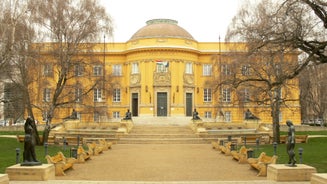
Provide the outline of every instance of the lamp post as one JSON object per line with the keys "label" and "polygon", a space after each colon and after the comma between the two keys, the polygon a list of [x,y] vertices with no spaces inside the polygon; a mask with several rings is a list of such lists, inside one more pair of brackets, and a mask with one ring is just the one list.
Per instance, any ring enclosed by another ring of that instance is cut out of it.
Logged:
{"label": "lamp post", "polygon": [[20,163],[19,162],[20,154],[20,148],[17,148],[15,149],[16,153],[16,164]]}
{"label": "lamp post", "polygon": [[277,142],[274,142],[273,145],[274,151],[274,155],[277,155]]}
{"label": "lamp post", "polygon": [[45,156],[48,155],[48,143],[46,141],[44,144],[45,154]]}
{"label": "lamp post", "polygon": [[303,152],[303,148],[300,148],[298,149],[299,153],[299,163],[302,164],[302,158]]}

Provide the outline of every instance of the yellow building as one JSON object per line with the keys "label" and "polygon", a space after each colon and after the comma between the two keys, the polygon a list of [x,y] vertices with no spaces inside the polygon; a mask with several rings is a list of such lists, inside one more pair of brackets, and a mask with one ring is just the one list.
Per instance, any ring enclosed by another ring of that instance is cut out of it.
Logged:
{"label": "yellow building", "polygon": [[[138,30],[126,43],[98,43],[92,57],[86,51],[78,56],[83,59],[83,67],[79,69],[80,63],[74,68],[75,78],[68,84],[74,88],[72,93],[75,97],[73,103],[58,107],[55,111],[53,122],[57,122],[70,115],[73,109],[77,111],[79,118],[83,121],[111,121],[123,118],[128,108],[131,112],[133,117],[191,117],[195,108],[199,113],[200,117],[209,121],[238,122],[243,122],[245,110],[249,109],[264,122],[271,122],[271,116],[269,107],[264,105],[252,104],[241,105],[235,102],[235,92],[222,89],[217,90],[211,81],[220,76],[221,65],[217,66],[217,57],[220,57],[221,64],[229,61],[227,53],[241,53],[245,51],[245,46],[241,42],[236,49],[234,43],[206,42],[199,42],[194,39],[191,34],[177,24],[177,21],[168,19],[155,19],[147,21],[146,25]],[[33,99],[40,107],[45,103],[50,102],[53,94],[54,83],[51,78],[56,76],[51,73],[56,70],[49,60],[39,71],[44,77],[35,84],[38,91]],[[287,107],[282,107],[281,115],[281,122],[289,118],[296,122],[300,122],[300,107],[298,102],[294,102]],[[83,93],[94,81],[103,78],[102,82],[98,82],[89,94],[80,98],[75,95]],[[44,110],[34,109],[36,119],[40,119],[45,116]],[[298,96],[300,90],[293,90],[293,95]],[[46,50],[43,50],[44,57],[46,57]]]}

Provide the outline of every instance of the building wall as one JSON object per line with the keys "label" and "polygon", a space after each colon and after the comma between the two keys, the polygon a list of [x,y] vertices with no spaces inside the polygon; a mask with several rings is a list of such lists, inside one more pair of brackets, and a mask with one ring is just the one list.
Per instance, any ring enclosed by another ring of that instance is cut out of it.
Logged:
{"label": "building wall", "polygon": [[[95,45],[95,51],[93,54],[86,52],[79,56],[82,61],[89,64],[84,69],[85,75],[70,80],[69,85],[73,86],[78,84],[84,87],[92,85],[96,79],[102,78],[105,80],[97,86],[102,89],[102,99],[98,102],[94,102],[93,91],[85,96],[82,103],[72,103],[59,108],[55,111],[56,115],[52,121],[62,121],[63,118],[69,116],[73,108],[79,113],[82,121],[94,121],[94,115],[97,111],[100,115],[99,121],[111,121],[115,115],[119,114],[118,119],[122,118],[127,110],[129,109],[140,117],[146,117],[161,116],[163,111],[163,116],[178,117],[183,117],[187,115],[187,112],[196,108],[201,117],[205,117],[205,113],[211,113],[211,121],[224,121],[222,114],[230,111],[231,117],[230,122],[242,122],[244,118],[244,112],[249,109],[264,122],[271,122],[271,115],[269,107],[263,105],[253,104],[242,105],[233,101],[230,103],[221,103],[221,91],[215,90],[210,82],[220,76],[220,70],[215,67],[217,63],[217,55],[224,53],[232,53],[237,54],[245,51],[245,45],[241,43],[236,44],[212,42],[210,43],[200,43],[193,40],[189,40],[176,38],[148,38],[144,39],[135,40],[124,43],[113,43],[99,44]],[[34,98],[34,103],[42,106],[42,92],[45,86],[50,88],[54,88],[54,80],[47,77],[40,76],[39,81],[35,83],[33,89],[38,89],[37,94]],[[300,108],[298,102],[294,101],[289,104],[290,108],[282,107],[282,120],[291,119],[296,123],[300,123]],[[92,71],[92,67],[95,63],[104,67],[103,76],[93,76]],[[212,65],[212,75],[208,76],[203,76],[203,68],[204,64]],[[204,101],[204,89],[212,89],[212,99],[208,102]],[[113,89],[120,89],[120,101],[116,102],[113,101]],[[168,72],[157,72],[158,60],[169,66],[163,68]],[[114,76],[113,67],[118,65],[121,66],[121,76]],[[299,95],[299,91],[295,84],[294,90],[290,90],[294,98]],[[35,115],[38,119],[42,119],[42,111],[34,109]],[[43,50],[43,61],[50,62],[46,50]],[[188,62],[192,67],[192,73],[186,73],[186,66]],[[132,68],[134,64],[138,65],[139,73],[132,73]],[[167,104],[161,106],[157,103],[162,97]],[[228,56],[224,56],[223,62],[230,62],[231,60]],[[187,105],[187,97],[190,97],[192,103],[191,107]],[[42,66],[40,66],[39,73],[42,74]],[[232,99],[236,99],[233,92]],[[293,58],[296,63],[298,58]],[[53,78],[58,77],[54,73]],[[293,82],[297,84],[296,78]],[[69,94],[65,99],[69,99]]]}

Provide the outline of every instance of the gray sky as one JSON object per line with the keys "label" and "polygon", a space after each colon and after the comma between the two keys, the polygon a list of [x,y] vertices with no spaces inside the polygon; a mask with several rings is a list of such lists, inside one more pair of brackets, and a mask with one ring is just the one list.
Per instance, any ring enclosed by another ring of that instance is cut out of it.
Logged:
{"label": "gray sky", "polygon": [[112,18],[114,22],[114,35],[113,42],[127,42],[135,32],[146,25],[146,21],[151,19],[162,18],[174,19],[179,22],[177,24],[185,29],[199,42],[217,42],[220,34],[222,42],[223,40],[228,26],[236,12],[241,5],[242,0],[100,0],[100,3],[106,7],[108,13]]}

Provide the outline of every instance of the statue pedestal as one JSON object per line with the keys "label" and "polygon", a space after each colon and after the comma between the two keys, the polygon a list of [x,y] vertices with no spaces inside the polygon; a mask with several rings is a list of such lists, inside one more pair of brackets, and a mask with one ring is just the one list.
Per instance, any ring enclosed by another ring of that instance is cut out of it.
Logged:
{"label": "statue pedestal", "polygon": [[124,129],[125,129],[125,133],[129,133],[133,126],[133,122],[132,119],[126,119],[128,120],[122,119],[120,123],[120,128],[118,129],[122,129],[120,131]]}
{"label": "statue pedestal", "polygon": [[326,184],[327,182],[327,173],[315,173],[313,174],[312,175],[311,180],[311,184]]}
{"label": "statue pedestal", "polygon": [[270,164],[268,165],[267,176],[267,180],[284,181],[310,181],[312,174],[317,172],[316,169],[316,168],[303,164],[297,164],[296,167],[290,167],[283,164]]}
{"label": "statue pedestal", "polygon": [[0,174],[0,184],[9,184],[9,181],[8,174]]}
{"label": "statue pedestal", "polygon": [[17,164],[6,168],[6,173],[8,174],[9,180],[24,181],[40,181],[55,180],[55,168],[53,164],[44,164],[37,166],[22,166],[19,164]]}
{"label": "statue pedestal", "polygon": [[204,128],[204,124],[202,120],[201,119],[197,119],[197,120],[192,119],[191,127],[194,132],[197,132],[197,129],[200,128]]}

